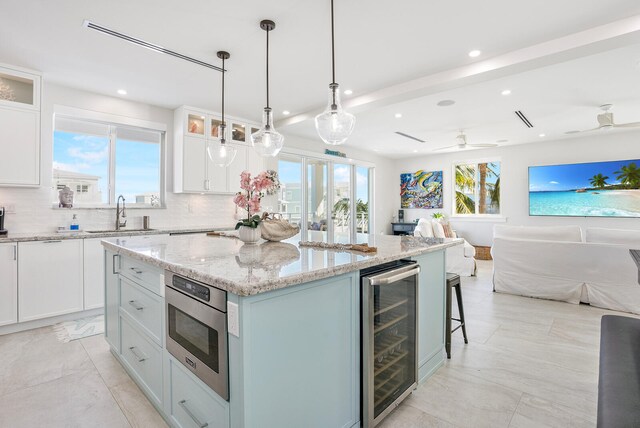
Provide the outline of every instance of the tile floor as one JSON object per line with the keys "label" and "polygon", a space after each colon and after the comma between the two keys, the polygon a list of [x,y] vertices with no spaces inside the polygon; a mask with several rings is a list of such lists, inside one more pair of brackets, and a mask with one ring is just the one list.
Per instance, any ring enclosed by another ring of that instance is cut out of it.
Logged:
{"label": "tile floor", "polygon": [[[462,279],[464,304],[470,344],[464,345],[460,331],[454,333],[451,359],[425,384],[421,386],[381,424],[381,428],[442,427],[592,427],[596,425],[597,379],[600,317],[608,311],[583,305],[573,305],[493,293],[491,283],[491,262],[479,262],[478,277]],[[50,327],[0,337],[0,428],[29,428],[37,426],[57,427],[167,427],[163,420],[111,354],[101,335],[65,343],[59,342]]]}

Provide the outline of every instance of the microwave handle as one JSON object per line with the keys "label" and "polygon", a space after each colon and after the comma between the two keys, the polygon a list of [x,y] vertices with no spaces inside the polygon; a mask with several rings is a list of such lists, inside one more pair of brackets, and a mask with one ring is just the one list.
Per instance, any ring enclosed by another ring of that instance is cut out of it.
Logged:
{"label": "microwave handle", "polygon": [[387,285],[401,280],[411,276],[417,275],[420,271],[420,266],[416,266],[416,267],[410,270],[394,275],[387,277],[380,278],[374,277],[370,279],[370,285]]}

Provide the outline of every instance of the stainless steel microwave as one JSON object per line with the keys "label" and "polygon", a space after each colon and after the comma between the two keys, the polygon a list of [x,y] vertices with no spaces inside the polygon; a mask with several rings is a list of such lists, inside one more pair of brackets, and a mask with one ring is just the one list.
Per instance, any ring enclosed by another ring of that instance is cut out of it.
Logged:
{"label": "stainless steel microwave", "polygon": [[216,288],[175,274],[169,271],[165,271],[165,291],[167,330],[166,335],[166,348],[172,355],[223,398],[229,401],[228,366],[228,357],[226,303],[226,292]]}

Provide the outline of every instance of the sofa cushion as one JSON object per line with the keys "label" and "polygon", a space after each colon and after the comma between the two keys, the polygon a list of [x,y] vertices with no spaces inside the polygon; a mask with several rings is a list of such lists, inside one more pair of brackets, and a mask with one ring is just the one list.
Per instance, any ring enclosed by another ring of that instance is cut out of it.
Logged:
{"label": "sofa cushion", "polygon": [[626,230],[618,229],[596,228],[587,228],[585,232],[585,241],[595,243],[621,244],[636,248],[640,248],[640,230]]}
{"label": "sofa cushion", "polygon": [[434,237],[439,238],[446,238],[445,232],[442,224],[438,221],[434,220],[433,222],[432,220],[432,225],[433,229]]}
{"label": "sofa cushion", "polygon": [[429,238],[434,236],[433,231],[432,224],[430,220],[424,218],[420,218],[414,231],[414,236],[417,236]]}
{"label": "sofa cushion", "polygon": [[582,242],[581,230],[579,226],[564,226],[542,227],[518,226],[514,226],[494,225],[494,238],[518,239],[531,240],[557,241],[566,242]]}

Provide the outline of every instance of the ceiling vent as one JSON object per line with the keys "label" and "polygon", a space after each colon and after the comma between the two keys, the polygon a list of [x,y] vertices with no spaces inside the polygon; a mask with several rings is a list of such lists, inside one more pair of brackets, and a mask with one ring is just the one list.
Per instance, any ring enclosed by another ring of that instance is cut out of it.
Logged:
{"label": "ceiling vent", "polygon": [[205,67],[219,71],[223,71],[222,68],[190,57],[154,44],[133,37],[99,25],[85,19],[83,26],[90,29],[95,30],[107,35],[115,37],[148,49],[175,57]]}
{"label": "ceiling vent", "polygon": [[532,124],[524,114],[520,111],[515,111],[515,113],[520,120],[529,128],[533,128],[533,126]]}
{"label": "ceiling vent", "polygon": [[406,138],[417,141],[422,143],[426,143],[426,141],[402,132],[398,131],[395,132],[395,133]]}

